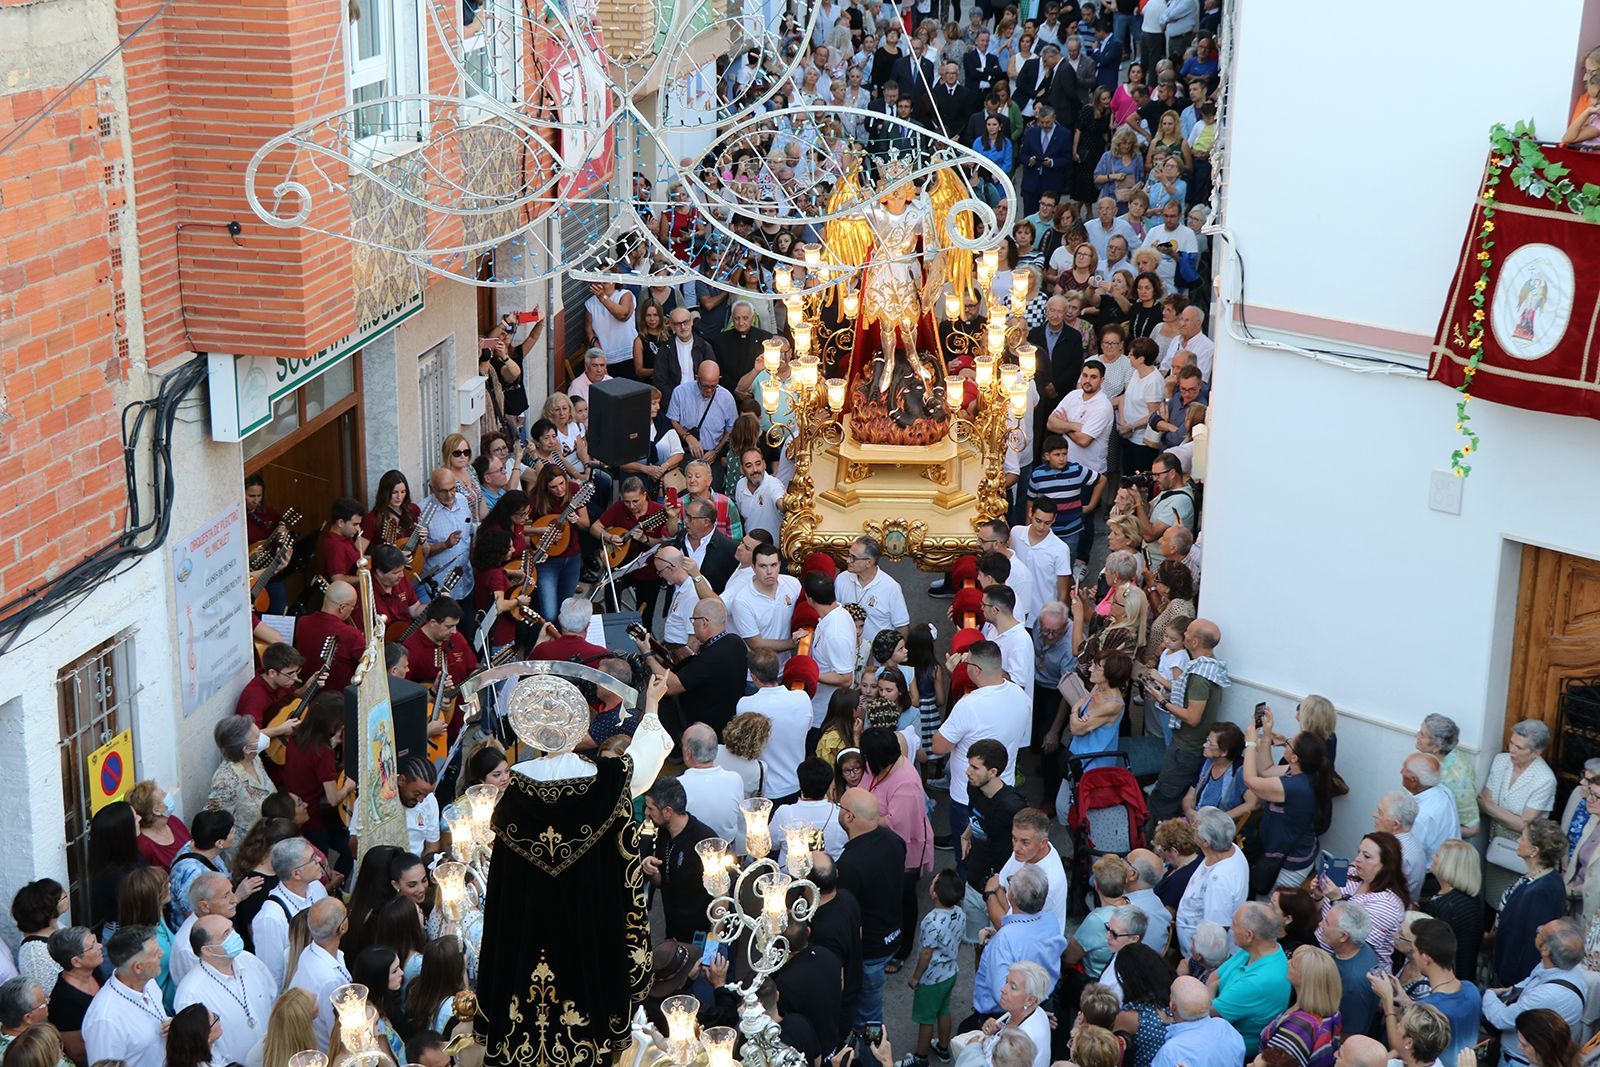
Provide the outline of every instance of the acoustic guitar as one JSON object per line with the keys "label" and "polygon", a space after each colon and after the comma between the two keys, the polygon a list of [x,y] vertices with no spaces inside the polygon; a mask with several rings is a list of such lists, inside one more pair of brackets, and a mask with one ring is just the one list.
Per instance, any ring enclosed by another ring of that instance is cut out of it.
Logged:
{"label": "acoustic guitar", "polygon": [[572,532],[569,523],[572,516],[591,499],[595,491],[595,484],[591,482],[584,484],[576,491],[560,514],[542,516],[529,525],[530,532],[541,531],[536,547],[536,561],[542,561],[548,557],[562,555],[571,544]]}
{"label": "acoustic guitar", "polygon": [[[337,648],[337,639],[330,636],[323,643],[319,665],[313,675],[313,683],[303,697],[286,705],[277,712],[267,724],[269,728],[275,728],[291,721],[297,721],[320,693],[326,673],[331,667]],[[286,748],[284,741],[279,737],[272,737],[264,757],[275,765],[282,766],[285,760]]]}
{"label": "acoustic guitar", "polygon": [[265,614],[271,606],[268,585],[287,564],[292,545],[286,541],[279,545],[277,552],[269,559],[251,584],[249,597],[253,608],[258,614]]}
{"label": "acoustic guitar", "polygon": [[669,514],[665,510],[648,515],[631,528],[617,526],[608,528],[606,532],[611,535],[625,537],[624,541],[618,545],[605,544],[604,548],[611,568],[617,569],[633,561],[646,547],[645,543],[631,536],[633,530],[638,530],[647,535],[651,535],[667,524]]}
{"label": "acoustic guitar", "polygon": [[[426,610],[413,619],[399,619],[388,623],[385,629],[385,642],[403,644],[407,639],[417,632],[426,621]],[[436,596],[447,596],[461,580],[463,576],[463,569],[459,566],[451,569],[439,583]]]}
{"label": "acoustic guitar", "polygon": [[298,512],[291,508],[286,510],[279,523],[266,538],[249,547],[249,564],[250,572],[260,572],[250,586],[250,600],[256,612],[264,613],[270,608],[270,594],[265,587],[287,565],[288,553],[293,550],[292,527],[300,518]]}
{"label": "acoustic guitar", "polygon": [[[537,570],[533,561],[536,549],[531,547],[522,554],[521,563],[522,580],[512,594],[512,598],[530,597],[537,586]],[[519,601],[509,611],[510,616],[520,622],[530,621],[529,616],[534,614],[529,607],[524,607]]]}

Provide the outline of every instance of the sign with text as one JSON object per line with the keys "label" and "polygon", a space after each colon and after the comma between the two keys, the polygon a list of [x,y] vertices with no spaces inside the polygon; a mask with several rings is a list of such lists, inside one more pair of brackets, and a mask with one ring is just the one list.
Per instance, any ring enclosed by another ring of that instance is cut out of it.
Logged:
{"label": "sign with text", "polygon": [[247,537],[242,502],[236,503],[171,548],[175,591],[179,658],[184,716],[188,716],[215,694],[234,685],[238,676],[252,670],[251,620],[248,587]]}
{"label": "sign with text", "polygon": [[238,442],[272,422],[276,402],[319,377],[423,308],[423,298],[419,292],[403,304],[318,353],[269,357],[210,354],[208,358],[208,379],[212,436],[215,441]]}

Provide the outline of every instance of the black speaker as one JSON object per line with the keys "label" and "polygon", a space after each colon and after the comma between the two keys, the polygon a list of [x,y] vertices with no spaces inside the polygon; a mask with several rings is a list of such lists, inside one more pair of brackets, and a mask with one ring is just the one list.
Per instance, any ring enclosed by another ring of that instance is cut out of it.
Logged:
{"label": "black speaker", "polygon": [[[391,711],[395,731],[396,757],[397,762],[412,754],[426,754],[429,689],[419,684],[391,676],[389,680]],[[345,746],[347,774],[357,765],[355,745],[362,736],[357,717],[357,686],[351,685],[345,688]]]}
{"label": "black speaker", "polygon": [[651,386],[632,380],[614,378],[590,386],[589,421],[586,437],[590,455],[596,462],[613,467],[646,459],[649,452]]}

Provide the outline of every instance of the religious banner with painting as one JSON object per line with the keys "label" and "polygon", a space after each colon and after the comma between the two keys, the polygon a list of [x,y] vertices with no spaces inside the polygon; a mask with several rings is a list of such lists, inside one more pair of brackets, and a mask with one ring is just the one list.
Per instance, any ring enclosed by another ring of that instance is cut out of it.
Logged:
{"label": "religious banner with painting", "polygon": [[1472,430],[1469,402],[1473,397],[1555,414],[1600,417],[1600,155],[1538,144],[1520,124],[1512,131],[1496,126],[1489,160],[1430,358],[1429,376],[1463,393],[1457,406],[1458,428],[1465,440],[1452,459],[1458,475],[1471,469],[1463,460],[1474,452],[1479,441]]}

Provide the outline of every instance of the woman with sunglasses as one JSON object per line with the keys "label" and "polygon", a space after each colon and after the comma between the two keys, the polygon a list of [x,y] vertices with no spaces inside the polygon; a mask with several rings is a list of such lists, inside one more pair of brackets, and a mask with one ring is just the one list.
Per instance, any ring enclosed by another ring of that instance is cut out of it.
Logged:
{"label": "woman with sunglasses", "polygon": [[472,467],[473,450],[466,436],[459,433],[452,433],[445,438],[442,447],[442,466],[451,472],[456,480],[458,492],[465,495],[474,522],[481,521],[488,509],[475,472]]}

